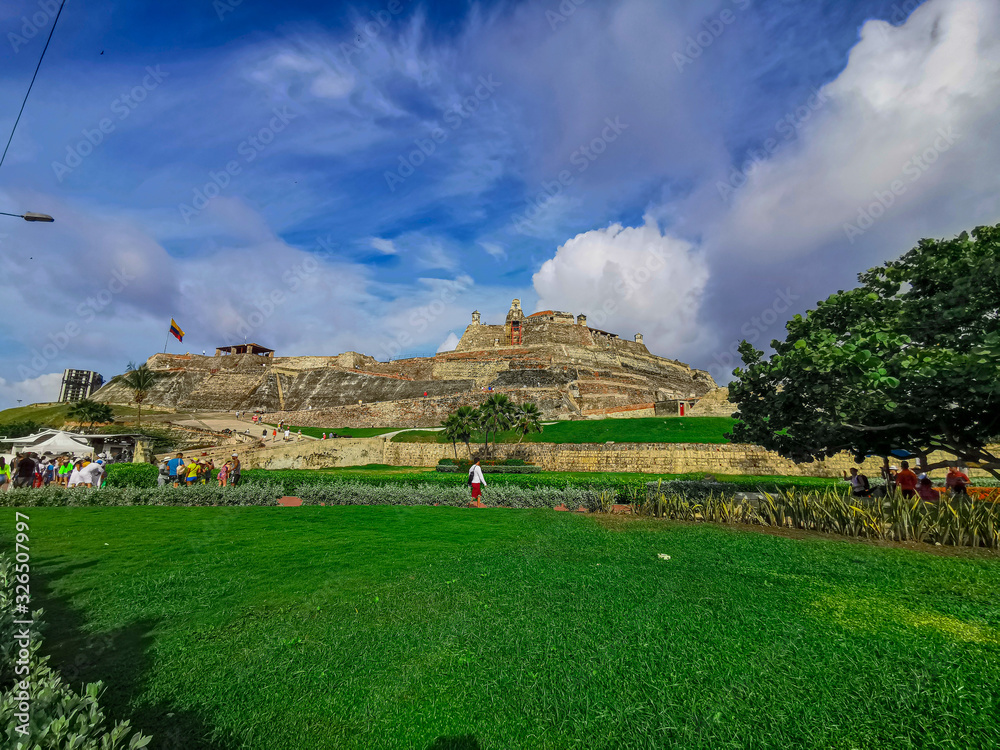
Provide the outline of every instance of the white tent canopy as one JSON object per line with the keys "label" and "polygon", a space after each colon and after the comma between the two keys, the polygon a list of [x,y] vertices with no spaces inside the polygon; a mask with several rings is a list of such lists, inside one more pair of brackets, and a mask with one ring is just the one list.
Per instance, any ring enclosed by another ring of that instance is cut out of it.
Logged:
{"label": "white tent canopy", "polygon": [[78,439],[66,434],[56,434],[38,443],[26,448],[26,449],[36,453],[42,454],[48,452],[54,454],[64,454],[87,455],[92,452],[92,448],[89,443],[84,440]]}

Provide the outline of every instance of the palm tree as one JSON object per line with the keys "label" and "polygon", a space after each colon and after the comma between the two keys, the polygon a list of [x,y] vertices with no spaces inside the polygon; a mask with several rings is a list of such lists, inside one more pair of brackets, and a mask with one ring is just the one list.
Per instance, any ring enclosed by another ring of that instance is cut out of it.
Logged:
{"label": "palm tree", "polygon": [[485,433],[485,442],[484,447],[487,453],[489,452],[489,435],[491,431],[496,435],[499,431],[511,428],[515,406],[506,394],[494,394],[487,398],[485,402],[479,407],[479,424]]}
{"label": "palm tree", "polygon": [[90,399],[82,399],[71,406],[67,413],[67,416],[81,423],[87,423],[92,428],[95,423],[106,423],[114,420],[113,411],[110,405],[94,401]]}
{"label": "palm tree", "polygon": [[129,362],[128,370],[122,377],[121,384],[132,391],[134,401],[138,408],[137,424],[141,428],[141,405],[155,383],[157,377],[155,373],[148,368],[146,364],[136,367],[134,362]]}
{"label": "palm tree", "polygon": [[463,406],[458,408],[452,416],[455,418],[456,426],[456,435],[457,439],[465,443],[469,457],[471,458],[471,450],[470,443],[473,433],[478,426],[478,414],[476,408],[469,406]]}
{"label": "palm tree", "polygon": [[457,415],[452,412],[441,424],[445,437],[453,441],[453,450],[457,461],[457,442],[460,438],[458,433],[459,429]]}
{"label": "palm tree", "polygon": [[521,434],[517,444],[520,444],[526,435],[532,432],[542,432],[542,427],[540,421],[542,414],[537,405],[531,402],[524,402],[516,410],[514,417],[514,429]]}

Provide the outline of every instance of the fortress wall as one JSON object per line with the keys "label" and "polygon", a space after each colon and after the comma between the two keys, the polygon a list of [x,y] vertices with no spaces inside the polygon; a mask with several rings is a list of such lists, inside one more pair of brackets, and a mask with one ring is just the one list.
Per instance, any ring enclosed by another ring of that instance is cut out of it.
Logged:
{"label": "fortress wall", "polygon": [[[527,443],[520,446],[527,450],[533,462],[549,471],[584,471],[654,473],[675,473],[704,472],[716,474],[736,474],[839,477],[842,471],[857,465],[849,454],[841,454],[825,461],[808,464],[797,464],[756,446],[738,445],[676,444],[559,444]],[[435,466],[440,458],[453,457],[452,445],[446,444],[396,443],[385,441],[383,462],[392,465]],[[868,459],[861,468],[870,478],[879,476],[881,459]]]}
{"label": "fortress wall", "polygon": [[594,341],[589,329],[585,326],[542,319],[535,319],[527,318],[523,324],[523,344],[530,346],[554,346],[563,345],[575,347],[594,347]]}
{"label": "fortress wall", "polygon": [[503,343],[506,337],[504,326],[500,325],[469,325],[461,337],[455,351],[473,351],[497,349],[496,339]]}

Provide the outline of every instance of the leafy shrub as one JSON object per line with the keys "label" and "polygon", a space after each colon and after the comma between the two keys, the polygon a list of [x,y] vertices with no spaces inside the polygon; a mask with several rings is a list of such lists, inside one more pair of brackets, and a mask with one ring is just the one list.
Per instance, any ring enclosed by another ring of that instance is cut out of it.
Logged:
{"label": "leafy shrub", "polygon": [[454,465],[456,460],[449,458],[441,458],[438,463],[439,466],[444,465]]}
{"label": "leafy shrub", "polygon": [[157,483],[158,467],[152,464],[144,463],[126,463],[122,464],[111,464],[107,466],[107,487],[155,487]]}
{"label": "leafy shrub", "polygon": [[[26,661],[27,674],[15,674],[15,662],[22,658],[14,653],[15,636],[21,627],[13,622],[25,618],[15,613],[15,566],[10,554],[0,553],[0,648],[3,657],[0,663],[0,683],[6,687],[0,695],[0,725],[8,747],[29,750],[61,750],[68,747],[77,750],[137,750],[147,747],[152,738],[137,732],[129,738],[131,728],[128,721],[116,723],[109,731],[99,701],[103,683],[99,682],[86,685],[82,694],[77,693],[48,665],[49,657],[39,655],[42,640],[38,628],[44,612],[36,609],[31,616],[34,625],[29,627],[31,639]],[[26,686],[30,685],[30,706],[27,736],[17,730],[24,727],[21,704]]]}

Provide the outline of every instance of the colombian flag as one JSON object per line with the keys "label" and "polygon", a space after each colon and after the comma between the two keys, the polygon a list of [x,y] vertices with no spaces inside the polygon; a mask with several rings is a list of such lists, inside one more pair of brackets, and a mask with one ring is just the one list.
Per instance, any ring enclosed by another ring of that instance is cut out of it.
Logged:
{"label": "colombian flag", "polygon": [[175,336],[179,341],[183,342],[184,331],[180,329],[179,325],[172,319],[171,320],[170,330],[169,333]]}

